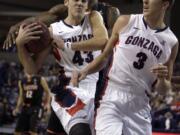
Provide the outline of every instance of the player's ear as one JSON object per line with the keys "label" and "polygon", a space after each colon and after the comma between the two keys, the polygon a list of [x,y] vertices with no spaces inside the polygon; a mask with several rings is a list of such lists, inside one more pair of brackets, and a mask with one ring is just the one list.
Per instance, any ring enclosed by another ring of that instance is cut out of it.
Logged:
{"label": "player's ear", "polygon": [[68,6],[68,0],[64,0],[64,5],[67,6]]}
{"label": "player's ear", "polygon": [[164,9],[168,9],[170,5],[171,4],[167,1],[164,1],[163,3],[163,7]]}

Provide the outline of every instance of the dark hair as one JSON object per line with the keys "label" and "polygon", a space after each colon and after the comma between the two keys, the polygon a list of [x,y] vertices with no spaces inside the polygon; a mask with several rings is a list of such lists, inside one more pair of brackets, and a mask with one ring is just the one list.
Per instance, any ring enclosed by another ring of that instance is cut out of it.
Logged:
{"label": "dark hair", "polygon": [[162,0],[164,1],[168,1],[169,3],[169,8],[171,8],[174,4],[175,0]]}

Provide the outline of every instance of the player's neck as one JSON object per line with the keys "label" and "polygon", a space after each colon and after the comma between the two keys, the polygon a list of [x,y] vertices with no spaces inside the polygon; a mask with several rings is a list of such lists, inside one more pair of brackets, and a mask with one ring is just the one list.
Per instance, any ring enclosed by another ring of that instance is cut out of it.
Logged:
{"label": "player's neck", "polygon": [[164,16],[154,16],[152,17],[144,17],[145,20],[148,25],[151,29],[161,29],[167,26],[165,25],[164,20]]}
{"label": "player's neck", "polygon": [[76,26],[77,25],[81,24],[82,21],[84,17],[77,17],[69,16],[64,20],[67,24]]}

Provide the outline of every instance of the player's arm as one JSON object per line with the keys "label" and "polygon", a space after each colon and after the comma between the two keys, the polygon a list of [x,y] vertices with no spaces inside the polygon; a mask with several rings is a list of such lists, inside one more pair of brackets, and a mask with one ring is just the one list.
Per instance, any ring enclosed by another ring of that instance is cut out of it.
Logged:
{"label": "player's arm", "polygon": [[108,27],[107,25],[108,29],[108,34],[111,35],[114,24],[119,16],[120,16],[120,12],[118,8],[110,6],[109,7],[107,12],[107,16],[108,20],[107,18],[107,23]]}
{"label": "player's arm", "polygon": [[169,59],[164,65],[160,64],[155,67],[152,68],[152,72],[157,75],[157,82],[154,88],[161,94],[166,94],[167,92],[167,91],[171,90],[171,80],[173,72],[173,67],[178,51],[178,49],[179,43],[178,43],[172,48],[170,57]]}
{"label": "player's arm", "polygon": [[41,84],[43,88],[43,89],[45,92],[45,96],[44,103],[45,107],[49,112],[50,108],[50,102],[51,98],[50,94],[50,90],[46,81],[44,77],[41,77]]}
{"label": "player's arm", "polygon": [[36,21],[40,21],[44,23],[48,26],[52,23],[58,20],[59,19],[65,18],[67,10],[67,7],[62,4],[58,4],[60,5],[57,5],[51,8],[49,11],[43,12],[36,16],[32,17],[30,17],[10,27],[10,28],[5,41],[4,42],[3,47],[4,49],[8,49],[10,47],[14,44],[15,44],[15,40],[19,30],[20,25],[23,23],[28,23]]}
{"label": "player's arm", "polygon": [[19,94],[17,104],[15,110],[14,109],[13,113],[16,117],[17,112],[18,114],[19,112],[19,110],[23,103],[23,93],[22,84],[20,83],[22,83],[19,79],[18,84]]}
{"label": "player's arm", "polygon": [[91,39],[84,41],[76,42],[72,43],[72,50],[78,50],[87,51],[100,50],[104,49],[105,46],[108,39],[108,34],[106,28],[105,28],[103,20],[101,14],[96,11],[92,11],[90,14],[90,21],[93,32],[93,37]]}
{"label": "player's arm", "polygon": [[120,16],[117,20],[113,28],[113,31],[111,36],[102,54],[100,55],[89,64],[88,65],[88,66],[83,69],[80,73],[79,81],[80,80],[81,80],[85,78],[88,74],[90,74],[94,73],[98,71],[102,68],[106,61],[109,55],[112,51],[113,48],[118,41],[119,37],[119,34],[122,29],[128,24],[130,16],[126,15],[124,16]]}
{"label": "player's arm", "polygon": [[51,47],[52,46],[50,46],[45,49],[41,51],[35,59],[32,58],[30,53],[27,50],[25,46],[25,44],[31,40],[36,40],[40,38],[39,34],[43,33],[41,32],[43,31],[39,29],[42,27],[35,23],[33,23],[31,24],[26,26],[22,25],[20,27],[19,33],[16,39],[16,44],[18,52],[18,56],[20,61],[24,68],[25,72],[27,72],[29,74],[37,74],[42,65],[42,64],[48,55],[50,51]]}

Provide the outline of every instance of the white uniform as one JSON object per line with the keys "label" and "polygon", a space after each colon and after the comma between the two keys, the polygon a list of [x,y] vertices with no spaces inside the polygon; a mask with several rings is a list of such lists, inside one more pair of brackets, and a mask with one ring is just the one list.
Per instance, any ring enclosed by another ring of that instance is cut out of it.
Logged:
{"label": "white uniform", "polygon": [[[92,123],[92,119],[91,117],[93,116],[94,106],[93,102],[95,94],[96,84],[98,77],[98,73],[94,73],[96,74],[89,75],[86,79],[81,82],[80,83],[78,87],[82,89],[75,88],[71,88],[77,100],[73,101],[73,102],[69,108],[75,106],[75,112],[71,113],[70,112],[72,111],[67,111],[67,107],[61,107],[64,105],[61,105],[54,101],[54,97],[52,103],[52,105],[53,109],[60,120],[66,132],[69,133],[70,129],[74,124],[79,123]],[[58,38],[62,38],[66,44],[66,42],[76,42],[84,40],[87,40],[93,37],[92,32],[92,28],[91,28],[88,15],[86,15],[81,25],[73,26],[67,24],[63,21],[58,22],[54,23],[51,25],[53,33],[53,36],[57,44],[58,42]],[[73,70],[77,70],[78,71],[82,69],[96,57],[100,54],[100,51],[86,52],[88,51],[73,51],[69,49],[64,50],[57,49],[57,54],[60,56],[56,57],[58,63],[64,68],[66,76],[71,76]],[[79,108],[79,103],[81,104],[80,106]]]}
{"label": "white uniform", "polygon": [[154,74],[150,72],[152,67],[160,63],[165,63],[169,59],[171,52],[172,47],[177,43],[177,39],[170,29],[167,27],[163,29],[159,30],[154,30],[150,29],[144,20],[143,15],[141,14],[139,15],[131,15],[129,22],[125,28],[119,33],[119,41],[114,50],[113,62],[109,70],[108,77],[106,84],[106,89],[101,93],[104,93],[100,101],[100,106],[97,110],[96,123],[96,131],[97,135],[121,135],[123,132],[123,135],[150,135],[152,131],[151,130],[151,120],[150,111],[149,100],[146,93],[150,92],[152,85],[156,78]]}

